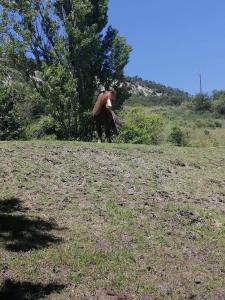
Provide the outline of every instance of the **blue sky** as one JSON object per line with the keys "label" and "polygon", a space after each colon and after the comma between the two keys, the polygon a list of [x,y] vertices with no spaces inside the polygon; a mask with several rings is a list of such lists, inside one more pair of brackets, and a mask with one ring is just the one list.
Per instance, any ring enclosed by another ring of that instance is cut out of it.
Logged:
{"label": "blue sky", "polygon": [[225,0],[119,0],[109,0],[109,24],[118,29],[120,34],[126,37],[128,43],[132,45],[133,51],[130,57],[130,61],[125,70],[126,75],[137,76],[163,84],[184,90],[192,94],[199,92],[199,74],[202,73],[202,82],[203,92],[211,93],[215,89],[225,89]]}

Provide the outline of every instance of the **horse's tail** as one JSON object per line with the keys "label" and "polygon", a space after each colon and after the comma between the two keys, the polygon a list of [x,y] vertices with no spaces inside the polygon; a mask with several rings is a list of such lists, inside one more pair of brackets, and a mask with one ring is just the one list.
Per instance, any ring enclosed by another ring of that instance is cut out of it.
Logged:
{"label": "horse's tail", "polygon": [[111,113],[116,130],[117,129],[121,129],[122,128],[124,124],[123,124],[122,120],[120,120],[116,114],[111,110]]}

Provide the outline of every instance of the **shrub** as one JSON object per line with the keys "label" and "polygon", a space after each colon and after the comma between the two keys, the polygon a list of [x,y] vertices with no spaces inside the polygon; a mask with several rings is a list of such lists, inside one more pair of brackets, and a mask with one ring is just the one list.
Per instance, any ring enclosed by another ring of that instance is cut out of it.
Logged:
{"label": "shrub", "polygon": [[212,106],[214,111],[219,114],[221,115],[225,115],[225,98],[223,98],[221,97],[220,99],[213,101]]}
{"label": "shrub", "polygon": [[122,117],[125,125],[124,126],[117,137],[115,139],[116,142],[130,143],[139,144],[160,144],[164,124],[163,119],[161,115],[155,114],[146,115],[142,108],[133,108],[123,112]]}
{"label": "shrub", "polygon": [[33,139],[31,138],[37,139],[50,137],[51,135],[51,139],[55,139],[56,138],[55,135],[57,131],[56,125],[54,119],[50,116],[42,116],[37,123],[34,123],[26,127],[26,138],[29,139]]}
{"label": "shrub", "polygon": [[205,136],[206,135],[210,135],[210,131],[206,129],[204,131]]}
{"label": "shrub", "polygon": [[188,146],[189,142],[188,139],[189,141],[188,133],[181,128],[180,126],[176,125],[174,125],[171,130],[171,132],[169,136],[169,141],[173,144],[179,146]]}
{"label": "shrub", "polygon": [[23,132],[24,120],[21,114],[19,103],[18,94],[14,91],[7,87],[1,85],[0,88],[0,140],[6,140],[19,139],[23,138]]}
{"label": "shrub", "polygon": [[222,128],[223,125],[222,124],[220,121],[215,121],[215,127],[218,128]]}
{"label": "shrub", "polygon": [[221,90],[221,91],[214,90],[216,91],[213,91],[213,94],[212,99],[213,99],[212,103],[212,107],[214,111],[215,112],[220,115],[225,115],[225,91]]}
{"label": "shrub", "polygon": [[197,111],[209,111],[211,108],[211,102],[209,96],[206,94],[198,94],[192,99],[191,104],[192,109],[193,109]]}
{"label": "shrub", "polygon": [[198,119],[200,120],[196,120],[195,123],[196,127],[201,128],[212,128],[210,129],[220,128],[222,127],[222,123],[220,121],[211,119]]}
{"label": "shrub", "polygon": [[81,118],[79,121],[79,134],[80,140],[85,141],[92,141],[93,139],[95,127],[94,124],[91,114],[89,111],[84,111]]}

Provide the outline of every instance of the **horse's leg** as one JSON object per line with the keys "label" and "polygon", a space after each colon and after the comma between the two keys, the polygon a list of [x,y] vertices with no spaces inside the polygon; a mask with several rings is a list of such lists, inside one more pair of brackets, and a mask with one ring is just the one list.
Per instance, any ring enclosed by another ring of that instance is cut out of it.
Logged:
{"label": "horse's leg", "polygon": [[111,140],[111,138],[110,125],[107,125],[105,128],[105,133],[108,144],[109,143],[113,142]]}
{"label": "horse's leg", "polygon": [[98,143],[102,143],[103,139],[102,141],[102,135],[103,131],[102,133],[102,127],[99,121],[98,123],[97,121],[96,126],[98,137]]}

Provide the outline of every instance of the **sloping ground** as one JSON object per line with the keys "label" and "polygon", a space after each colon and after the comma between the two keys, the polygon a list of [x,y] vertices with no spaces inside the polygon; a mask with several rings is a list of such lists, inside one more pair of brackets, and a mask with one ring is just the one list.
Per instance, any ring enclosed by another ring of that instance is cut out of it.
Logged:
{"label": "sloping ground", "polygon": [[136,146],[128,145],[114,145],[65,142],[17,142],[10,143],[2,142],[0,148],[0,299],[91,299],[95,300],[146,299],[225,299],[225,148],[200,149],[188,148]]}

